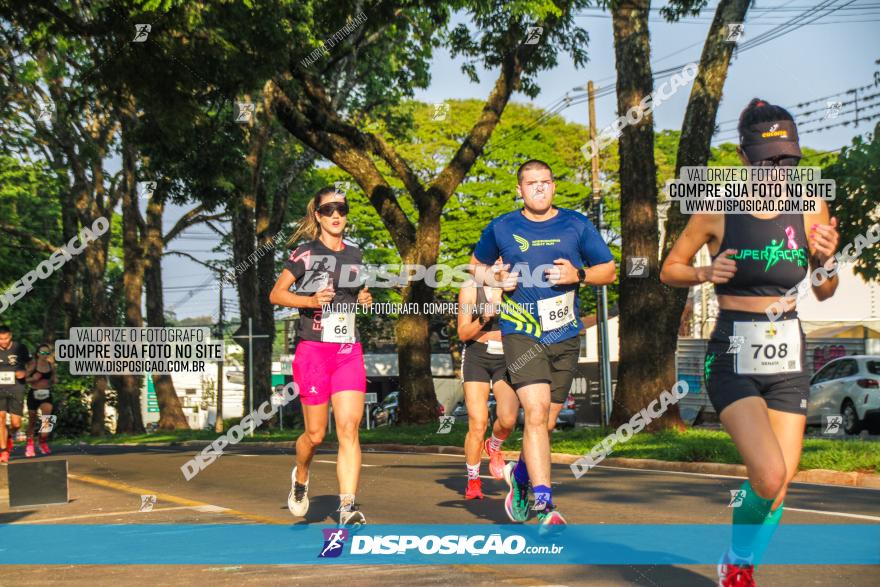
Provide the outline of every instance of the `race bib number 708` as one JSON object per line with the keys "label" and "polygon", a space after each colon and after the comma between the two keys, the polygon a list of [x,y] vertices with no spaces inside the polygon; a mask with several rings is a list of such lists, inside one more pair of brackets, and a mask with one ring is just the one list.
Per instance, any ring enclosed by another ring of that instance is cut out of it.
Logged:
{"label": "race bib number 708", "polygon": [[743,336],[743,343],[740,350],[736,355],[736,370],[737,374],[756,375],[767,375],[783,373],[798,372],[802,371],[801,358],[801,337],[798,319],[791,319],[774,322],[734,322],[734,336]]}

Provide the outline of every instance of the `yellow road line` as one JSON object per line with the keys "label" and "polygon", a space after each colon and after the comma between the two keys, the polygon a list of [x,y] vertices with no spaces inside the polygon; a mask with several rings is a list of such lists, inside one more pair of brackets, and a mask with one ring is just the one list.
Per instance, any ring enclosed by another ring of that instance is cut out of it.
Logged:
{"label": "yellow road line", "polygon": [[[155,495],[159,501],[192,507],[201,507],[208,506],[219,507],[208,503],[189,499],[169,494],[157,492],[153,490],[107,480],[83,474],[68,474],[69,478],[73,480],[138,495]],[[264,524],[287,525],[286,523],[275,518],[253,514],[229,508],[223,508],[219,513],[226,514]]]}

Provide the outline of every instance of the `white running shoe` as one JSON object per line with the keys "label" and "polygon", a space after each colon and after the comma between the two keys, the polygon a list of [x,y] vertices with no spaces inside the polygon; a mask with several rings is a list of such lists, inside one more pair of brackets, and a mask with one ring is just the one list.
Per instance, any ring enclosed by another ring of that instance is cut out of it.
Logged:
{"label": "white running shoe", "polygon": [[301,517],[305,516],[309,509],[308,488],[308,479],[304,485],[296,481],[297,466],[295,466],[291,475],[291,489],[288,497],[287,504],[291,514],[297,517]]}

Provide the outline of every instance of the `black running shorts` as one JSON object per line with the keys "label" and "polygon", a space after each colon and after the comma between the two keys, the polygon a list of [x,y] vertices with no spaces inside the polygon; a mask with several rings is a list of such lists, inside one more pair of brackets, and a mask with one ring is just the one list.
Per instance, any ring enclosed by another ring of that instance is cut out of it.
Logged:
{"label": "black running shorts", "polygon": [[0,393],[0,412],[7,412],[13,415],[19,416],[23,415],[24,396],[25,394],[24,390],[9,391],[3,390]]}
{"label": "black running shorts", "polygon": [[[721,414],[724,409],[740,399],[748,397],[762,397],[770,410],[806,415],[809,395],[810,381],[806,360],[806,338],[801,328],[801,370],[797,372],[755,375],[744,375],[736,372],[736,354],[732,345],[730,337],[734,335],[734,322],[751,322],[766,323],[768,329],[771,324],[767,314],[725,310],[721,310],[708,344],[704,365],[704,377],[709,398],[717,414]],[[739,353],[760,353],[761,349],[754,347],[745,347],[739,349]],[[796,310],[782,315],[779,320],[797,319]]]}
{"label": "black running shorts", "polygon": [[505,380],[506,374],[506,363],[504,354],[489,354],[487,344],[475,341],[465,345],[462,354],[462,374],[463,382],[482,382],[487,383]]}
{"label": "black running shorts", "polygon": [[[30,389],[27,394],[26,403],[29,411],[37,411],[42,404],[47,403],[54,405],[54,401],[50,390],[46,389]],[[47,394],[44,398],[44,394]],[[39,394],[39,399],[37,396]]]}
{"label": "black running shorts", "polygon": [[546,345],[527,335],[511,334],[503,336],[505,358],[508,365],[508,381],[515,390],[527,385],[537,383],[549,383],[551,387],[551,402],[559,405],[566,401],[572,384],[580,350],[580,342],[577,336],[559,342]]}

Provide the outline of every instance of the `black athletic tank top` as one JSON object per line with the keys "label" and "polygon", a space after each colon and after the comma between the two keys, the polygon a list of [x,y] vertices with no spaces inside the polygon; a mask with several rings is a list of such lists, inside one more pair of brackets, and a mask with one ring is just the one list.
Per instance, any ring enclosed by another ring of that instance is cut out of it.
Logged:
{"label": "black athletic tank top", "polygon": [[[477,317],[483,313],[482,310],[489,302],[485,294],[485,290],[480,285],[476,289],[476,304],[471,314]],[[475,338],[470,340],[476,340],[482,333],[496,330],[500,330],[499,319],[497,313],[487,322],[483,325]]]}
{"label": "black athletic tank top", "polygon": [[802,214],[782,214],[770,219],[760,219],[748,214],[729,214],[724,216],[724,232],[719,254],[728,249],[736,249],[737,253],[730,258],[736,260],[737,270],[730,282],[715,285],[715,295],[756,296],[781,296],[801,282],[808,272],[808,244]]}

